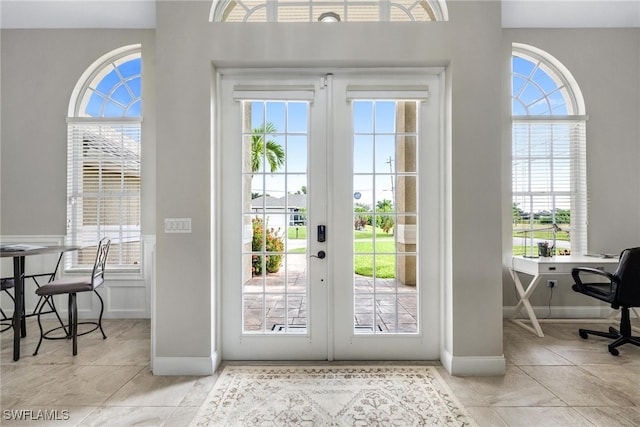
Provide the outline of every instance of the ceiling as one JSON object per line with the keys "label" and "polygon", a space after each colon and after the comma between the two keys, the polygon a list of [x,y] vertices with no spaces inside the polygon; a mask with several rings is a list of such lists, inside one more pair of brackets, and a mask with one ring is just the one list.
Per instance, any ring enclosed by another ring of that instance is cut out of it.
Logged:
{"label": "ceiling", "polygon": [[[0,28],[155,28],[156,20],[156,0],[0,0]],[[502,0],[502,28],[553,28],[602,27],[606,28],[627,27],[640,27],[640,0]],[[495,1],[493,0],[472,0],[476,1]],[[446,0],[449,2],[462,0]]]}
{"label": "ceiling", "polygon": [[155,0],[28,0],[0,0],[0,28],[155,28],[156,17]]}

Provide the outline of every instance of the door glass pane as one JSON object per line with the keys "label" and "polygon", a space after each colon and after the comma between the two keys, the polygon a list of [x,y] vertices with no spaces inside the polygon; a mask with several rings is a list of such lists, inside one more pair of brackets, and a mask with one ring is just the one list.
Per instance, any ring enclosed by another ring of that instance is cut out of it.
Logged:
{"label": "door glass pane", "polygon": [[375,140],[375,157],[376,161],[375,168],[375,173],[391,173],[395,172],[396,154],[396,146],[393,135],[376,135]]}
{"label": "door glass pane", "polygon": [[353,219],[354,277],[353,284],[354,318],[353,329],[355,334],[418,334],[418,312],[419,290],[417,261],[418,247],[417,235],[418,212],[417,163],[418,135],[417,130],[418,102],[355,100],[352,105],[354,162],[353,175]]}
{"label": "door glass pane", "polygon": [[292,173],[306,173],[307,169],[307,139],[306,135],[290,135],[287,139],[287,172]]}
{"label": "door glass pane", "polygon": [[353,168],[356,173],[373,173],[373,138],[369,135],[359,135],[354,138],[353,156],[354,158]]}
{"label": "door glass pane", "polygon": [[271,101],[244,101],[243,106],[243,166],[242,171],[243,192],[242,196],[243,210],[242,252],[243,332],[254,334],[275,334],[306,333],[308,320],[307,313],[308,286],[307,275],[307,214],[308,116],[309,104],[305,102]]}

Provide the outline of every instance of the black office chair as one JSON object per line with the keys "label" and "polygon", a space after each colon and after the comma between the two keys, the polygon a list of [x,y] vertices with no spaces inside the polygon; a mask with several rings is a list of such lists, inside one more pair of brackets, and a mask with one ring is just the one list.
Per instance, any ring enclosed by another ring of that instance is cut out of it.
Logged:
{"label": "black office chair", "polygon": [[[609,303],[612,308],[621,310],[620,330],[610,327],[608,332],[595,331],[583,329],[579,329],[579,336],[586,340],[589,334],[614,339],[608,346],[609,352],[615,356],[620,355],[617,347],[629,343],[640,346],[640,337],[632,336],[632,332],[629,311],[631,307],[640,307],[640,247],[622,250],[618,267],[613,274],[598,269],[581,267],[572,269],[572,274],[575,284],[571,287],[575,291],[600,300]],[[606,278],[609,283],[585,283],[580,279],[580,274],[592,274]]]}
{"label": "black office chair", "polygon": [[[13,303],[15,307],[15,300],[13,295],[9,291],[9,289],[13,289],[15,287],[14,280],[9,278],[0,279],[0,291],[6,293],[10,297]],[[13,327],[13,317],[7,316],[0,306],[0,332],[3,332]]]}
{"label": "black office chair", "polygon": [[[96,289],[104,283],[104,272],[110,245],[110,238],[104,238],[99,242],[93,269],[91,275],[86,276],[66,278],[52,281],[40,287],[36,290],[36,294],[43,297],[47,300],[52,299],[54,295],[68,294],[68,325],[57,327],[45,332],[43,329],[41,321],[41,311],[44,304],[41,305],[41,309],[38,313],[38,322],[40,330],[40,339],[33,356],[37,354],[41,344],[44,339],[66,339],[71,338],[73,342],[73,355],[77,355],[77,337],[85,335],[98,329],[102,332],[103,340],[107,338],[102,327],[102,318],[104,310],[104,301]],[[79,322],[77,311],[77,293],[82,292],[92,292],[97,295],[101,305],[100,314],[97,322],[89,321]],[[78,334],[78,325],[85,325],[83,324],[95,325],[89,330]],[[51,336],[49,335],[60,329],[65,331],[65,336]]]}

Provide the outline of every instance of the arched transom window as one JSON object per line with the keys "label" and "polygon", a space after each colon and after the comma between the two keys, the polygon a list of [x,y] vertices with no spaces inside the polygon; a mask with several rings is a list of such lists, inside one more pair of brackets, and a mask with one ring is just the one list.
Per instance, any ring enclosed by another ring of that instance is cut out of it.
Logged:
{"label": "arched transom window", "polygon": [[419,22],[430,21],[444,21],[448,20],[446,5],[444,0],[213,0],[210,20],[215,22],[367,22],[392,21],[396,22],[415,21]]}
{"label": "arched transom window", "polygon": [[69,253],[65,267],[69,269],[90,267],[93,263],[97,244],[103,237],[110,237],[112,242],[107,266],[113,269],[128,270],[140,270],[141,256],[141,205],[140,201],[141,179],[142,61],[140,45],[131,45],[112,51],[95,61],[85,72],[76,84],[69,104],[68,131],[67,196],[67,243],[83,247],[80,251]]}
{"label": "arched transom window", "polygon": [[579,88],[570,72],[560,62],[544,51],[527,45],[514,44],[512,58],[512,167],[513,251],[514,255],[537,256],[543,253],[543,247],[552,248],[551,254],[585,253],[587,248],[586,118],[584,101]]}
{"label": "arched transom window", "polygon": [[110,117],[114,118],[133,117],[141,117],[141,57],[139,49],[123,51],[110,57],[90,74],[84,83],[82,93],[78,96],[74,111],[72,115],[78,117]]}

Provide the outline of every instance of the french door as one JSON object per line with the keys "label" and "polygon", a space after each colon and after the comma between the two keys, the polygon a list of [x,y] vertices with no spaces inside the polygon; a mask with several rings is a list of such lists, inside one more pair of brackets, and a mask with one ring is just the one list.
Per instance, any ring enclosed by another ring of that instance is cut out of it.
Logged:
{"label": "french door", "polygon": [[221,250],[217,265],[221,273],[221,348],[224,359],[285,359],[289,360],[380,359],[435,359],[439,357],[440,210],[440,148],[441,75],[437,70],[345,71],[326,73],[304,70],[274,72],[220,71],[217,86],[219,135],[215,153],[220,160],[218,176]]}

